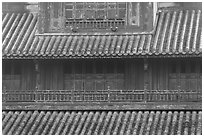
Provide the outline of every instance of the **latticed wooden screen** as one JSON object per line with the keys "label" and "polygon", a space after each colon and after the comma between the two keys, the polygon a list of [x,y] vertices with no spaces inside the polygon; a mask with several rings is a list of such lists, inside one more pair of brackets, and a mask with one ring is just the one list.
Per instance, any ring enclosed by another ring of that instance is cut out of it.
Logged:
{"label": "latticed wooden screen", "polygon": [[[112,26],[123,27],[125,26],[125,23],[127,23],[127,3],[124,2],[120,3],[108,3],[102,2],[94,3],[90,3],[86,2],[88,3],[65,3],[65,9],[66,25],[67,27],[72,26],[82,28],[93,28],[104,29]],[[138,15],[137,21],[139,21],[139,17]]]}
{"label": "latticed wooden screen", "polygon": [[121,31],[136,32],[151,31],[153,28],[153,22],[154,18],[153,14],[157,14],[153,12],[154,6],[153,2],[63,2],[65,3],[59,2],[52,2],[48,3],[40,3],[39,24],[39,33],[48,32],[75,32],[72,30],[77,30],[76,32],[82,32],[109,31],[117,29],[117,31]]}

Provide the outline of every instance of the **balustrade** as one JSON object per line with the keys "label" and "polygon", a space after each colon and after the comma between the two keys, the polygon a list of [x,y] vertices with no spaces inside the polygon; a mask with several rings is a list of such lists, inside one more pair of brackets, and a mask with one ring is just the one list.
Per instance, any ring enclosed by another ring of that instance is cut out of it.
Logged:
{"label": "balustrade", "polygon": [[140,90],[128,90],[124,91],[120,90],[114,90],[92,91],[78,91],[56,90],[43,90],[35,91],[37,90],[30,91],[32,90],[26,91],[3,91],[2,98],[4,103],[5,102],[71,102],[123,102],[174,102],[178,101],[185,102],[196,102],[201,101],[202,97],[201,96],[201,92],[195,91],[189,91],[169,90],[146,90],[148,91]]}

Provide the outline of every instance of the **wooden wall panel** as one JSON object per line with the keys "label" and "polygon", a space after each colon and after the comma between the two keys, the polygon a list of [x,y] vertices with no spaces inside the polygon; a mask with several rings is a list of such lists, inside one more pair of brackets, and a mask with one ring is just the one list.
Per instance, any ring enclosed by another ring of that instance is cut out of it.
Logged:
{"label": "wooden wall panel", "polygon": [[105,88],[105,84],[104,75],[103,74],[99,74],[96,76],[95,83],[96,90],[104,90]]}
{"label": "wooden wall panel", "polygon": [[2,88],[8,90],[21,90],[22,89],[21,84],[21,80],[20,79],[21,77],[20,76],[10,75],[4,75],[3,77],[2,84]]}
{"label": "wooden wall panel", "polygon": [[139,84],[138,83],[136,89],[142,90],[143,88],[144,90],[144,64],[142,59],[140,60],[138,60],[136,64],[136,66],[138,69],[136,77],[137,84],[138,82]]}
{"label": "wooden wall panel", "polygon": [[156,66],[157,66],[156,62],[153,60],[148,61],[150,62],[149,65],[149,69],[150,75],[151,85],[150,89],[156,89],[157,85],[155,84],[157,84],[156,80],[157,74],[155,73],[157,73],[155,65]]}
{"label": "wooden wall panel", "polygon": [[62,63],[53,61],[54,62],[49,62],[41,61],[40,64],[40,89],[53,90],[58,90],[63,89],[63,85],[64,81],[63,76],[63,68]]}
{"label": "wooden wall panel", "polygon": [[166,82],[167,84],[168,74],[167,76],[168,72],[166,65],[168,61],[169,60],[163,59],[159,59],[157,67],[159,68],[158,71],[159,69],[158,81],[159,85],[158,83],[159,86],[158,89],[163,90],[168,89],[168,86],[165,85],[167,85]]}
{"label": "wooden wall panel", "polygon": [[[168,61],[169,63],[168,59],[150,59],[149,62],[149,77],[151,82],[149,83],[150,85],[150,89],[155,90],[163,90],[168,89]],[[175,83],[174,79],[173,81],[170,81]]]}
{"label": "wooden wall panel", "polygon": [[162,63],[164,63],[162,59],[159,59],[158,64],[158,66],[157,66],[159,70],[158,75],[159,73],[158,78],[158,89],[162,89],[160,90],[164,89],[164,79],[165,81],[164,76],[164,66],[163,68],[164,64]]}
{"label": "wooden wall panel", "polygon": [[144,89],[144,77],[143,60],[141,59],[130,59],[132,60],[127,60],[125,64],[125,89],[130,90],[139,90]]}
{"label": "wooden wall panel", "polygon": [[201,93],[202,89],[202,59],[198,59],[200,60],[197,60],[198,68],[197,66],[198,78],[198,82],[197,80],[198,84],[198,89]]}
{"label": "wooden wall panel", "polygon": [[[76,79],[74,83],[71,79],[65,78],[64,69],[62,65],[68,61],[50,60],[43,60],[39,61],[40,79],[39,83],[40,83],[39,89],[55,90],[68,89],[76,89],[81,90],[84,88],[88,90],[94,89],[101,90],[106,89],[109,84],[110,89],[135,90],[140,90],[144,89],[144,59],[124,59],[125,65],[125,71],[124,75],[119,73],[119,74],[113,73],[115,74],[108,73],[103,71],[97,74],[94,69],[94,75],[90,74],[83,75],[83,79],[81,74],[77,75],[73,75]],[[186,73],[181,73],[179,72],[181,68],[177,65],[180,65],[182,59],[163,59],[156,58],[154,59],[148,59],[149,64],[148,77],[148,85],[147,89],[159,90],[172,89],[178,89],[178,84],[180,84],[182,89],[192,89],[201,90],[202,86],[202,71],[201,73],[202,65],[202,60],[197,58],[189,59],[183,59],[185,62],[189,62],[186,66]],[[36,75],[35,68],[33,60],[27,60],[19,62],[22,67],[21,72],[20,78],[13,78],[5,79],[5,74],[3,77],[4,81],[2,83],[4,84],[9,83],[9,79],[14,79],[9,84],[13,86],[9,89],[14,89],[31,90],[35,89],[36,81]],[[172,70],[172,62],[178,62],[175,63],[177,68],[175,73],[170,74]],[[190,67],[192,61],[196,63],[195,72],[191,70],[195,70]],[[73,60],[77,62],[80,60]],[[108,76],[108,79],[104,78]],[[113,61],[118,61],[117,59]],[[66,83],[65,79],[68,81]],[[124,86],[122,85],[124,82]]]}
{"label": "wooden wall panel", "polygon": [[125,89],[129,89],[127,88],[131,86],[128,85],[131,83],[129,83],[130,69],[130,65],[126,60],[125,65]]}
{"label": "wooden wall panel", "polygon": [[35,88],[35,83],[36,79],[35,70],[34,62],[31,60],[29,61],[23,61],[22,64],[22,69],[21,82],[21,86],[23,90],[34,90]]}
{"label": "wooden wall panel", "polygon": [[[199,85],[199,79],[200,75],[202,75],[200,71],[199,70],[199,65],[202,65],[202,61],[197,58],[183,58],[181,59],[171,59],[167,65],[169,69],[168,69],[166,73],[168,74],[167,81],[169,85],[168,84],[168,89],[177,89],[180,87],[181,90],[199,90],[201,87],[201,85]],[[172,65],[176,66],[175,67],[175,72],[172,72]]]}
{"label": "wooden wall panel", "polygon": [[35,80],[34,65],[33,60],[3,60],[3,67],[4,71],[9,71],[9,73],[7,72],[9,74],[5,74],[5,72],[3,72],[3,79],[2,83],[4,87],[5,86],[7,90],[31,90],[35,89]]}

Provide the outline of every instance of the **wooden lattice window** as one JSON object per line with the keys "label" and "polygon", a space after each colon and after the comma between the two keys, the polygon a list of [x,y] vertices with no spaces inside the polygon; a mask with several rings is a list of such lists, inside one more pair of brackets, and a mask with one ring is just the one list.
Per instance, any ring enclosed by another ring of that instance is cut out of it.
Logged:
{"label": "wooden lattice window", "polygon": [[100,29],[104,29],[117,26],[118,27],[122,28],[124,27],[126,22],[127,22],[127,3],[124,2],[120,3],[107,3],[103,2],[87,3],[83,2],[85,3],[65,3],[65,7],[66,27],[73,27],[91,29],[95,28]]}
{"label": "wooden lattice window", "polygon": [[151,31],[153,28],[153,21],[155,17],[156,12],[154,10],[156,6],[151,2],[51,2],[47,3],[40,3],[39,23],[38,24],[39,33],[48,32],[80,32],[111,31],[115,32],[118,31],[124,32],[124,30],[130,32],[138,32]]}

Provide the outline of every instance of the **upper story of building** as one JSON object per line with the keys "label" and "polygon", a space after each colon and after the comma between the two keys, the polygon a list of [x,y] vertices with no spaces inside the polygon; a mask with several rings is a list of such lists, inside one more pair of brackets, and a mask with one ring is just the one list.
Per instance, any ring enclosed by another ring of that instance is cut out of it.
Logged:
{"label": "upper story of building", "polygon": [[23,8],[27,12],[33,12],[38,14],[38,34],[51,33],[81,33],[86,32],[93,33],[98,32],[102,33],[123,32],[121,33],[128,32],[138,32],[136,33],[148,32],[146,33],[153,31],[155,23],[156,17],[157,7],[157,3],[149,2],[41,2],[39,3],[31,3],[30,5],[25,3],[18,4],[14,3],[5,3],[6,6],[3,9],[4,12],[11,12],[10,7],[12,7],[12,10],[15,11],[23,12]]}
{"label": "upper story of building", "polygon": [[156,16],[156,3],[148,2],[144,3],[136,2],[115,2],[117,3],[109,2],[111,3],[105,2],[85,2],[81,3],[77,2],[73,3],[62,3],[40,3],[39,6],[40,11],[39,18],[40,18],[39,25],[39,33],[74,33],[87,32],[91,33],[100,32],[110,33],[115,32],[135,32],[139,33],[144,32],[152,32]]}

